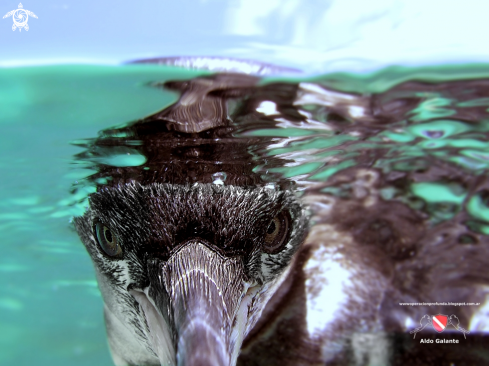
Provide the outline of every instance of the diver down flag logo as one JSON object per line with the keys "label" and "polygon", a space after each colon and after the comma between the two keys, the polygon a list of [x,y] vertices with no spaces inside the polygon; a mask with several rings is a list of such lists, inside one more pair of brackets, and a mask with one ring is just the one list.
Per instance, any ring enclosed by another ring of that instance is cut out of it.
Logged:
{"label": "diver down flag logo", "polygon": [[448,320],[448,316],[447,315],[443,315],[439,314],[438,315],[434,315],[432,318],[432,323],[433,327],[436,331],[440,333],[444,331],[447,325]]}

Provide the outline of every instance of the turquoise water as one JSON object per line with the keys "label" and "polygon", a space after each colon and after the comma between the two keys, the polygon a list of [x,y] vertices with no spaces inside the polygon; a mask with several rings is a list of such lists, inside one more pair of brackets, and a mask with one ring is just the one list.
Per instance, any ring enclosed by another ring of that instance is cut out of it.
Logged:
{"label": "turquoise water", "polygon": [[101,129],[154,112],[175,99],[173,95],[145,87],[145,83],[171,76],[192,74],[184,71],[134,67],[128,70],[122,68],[72,66],[10,69],[0,70],[0,118],[2,130],[0,139],[1,159],[0,219],[3,254],[0,263],[1,282],[0,289],[0,365],[112,365],[107,347],[100,298],[90,261],[76,234],[72,231],[66,203],[71,186],[81,173],[73,169],[72,156],[81,150],[69,144],[71,140],[94,136]]}
{"label": "turquoise water", "polygon": [[[95,189],[84,178],[95,172],[100,159],[72,159],[88,145],[85,139],[95,139],[101,130],[127,123],[157,112],[178,100],[177,92],[151,86],[156,82],[191,78],[204,73],[173,68],[131,65],[123,67],[67,66],[0,69],[1,174],[0,215],[3,254],[0,263],[1,282],[0,291],[0,363],[4,365],[44,364],[55,365],[110,365],[111,361],[106,344],[100,297],[89,258],[70,224],[71,215],[81,213],[85,204],[84,197]],[[356,166],[369,166],[385,173],[400,172],[412,173],[410,185],[386,185],[380,193],[385,200],[398,200],[426,214],[432,227],[451,219],[462,211],[468,214],[464,221],[471,231],[469,241],[475,235],[486,240],[489,230],[489,211],[485,191],[471,189],[478,176],[484,176],[489,168],[487,111],[489,99],[463,92],[478,89],[468,82],[489,78],[489,64],[415,69],[392,68],[368,75],[332,74],[306,80],[290,79],[270,79],[262,84],[302,82],[305,98],[294,103],[308,122],[291,119],[277,123],[241,125],[238,136],[273,139],[251,149],[258,162],[254,172],[265,180],[286,179],[296,182],[298,188],[343,197],[351,193],[352,186],[334,181],[335,174]],[[378,104],[384,107],[375,118],[365,117],[350,106],[367,106],[376,94],[383,95]],[[445,95],[446,89],[437,90],[427,86],[426,82],[440,83],[458,79],[451,97]],[[341,93],[335,96],[336,105],[325,111],[330,99],[314,89],[314,85]],[[114,166],[143,166],[146,161],[120,160],[102,161]],[[446,168],[445,174],[421,175],[434,165]],[[356,98],[355,103],[340,102]],[[75,187],[75,194],[68,193]]]}

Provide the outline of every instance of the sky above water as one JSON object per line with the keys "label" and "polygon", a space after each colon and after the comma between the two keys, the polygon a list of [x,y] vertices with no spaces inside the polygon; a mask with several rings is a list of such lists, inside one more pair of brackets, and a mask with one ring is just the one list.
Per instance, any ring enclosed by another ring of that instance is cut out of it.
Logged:
{"label": "sky above water", "polygon": [[[166,56],[194,55],[235,57],[265,61],[288,66],[294,66],[309,72],[325,72],[337,70],[361,71],[374,69],[393,64],[412,65],[488,61],[489,49],[483,47],[489,28],[486,18],[489,8],[489,3],[478,0],[454,1],[428,0],[380,0],[370,1],[348,0],[267,0],[196,0],[168,1],[143,0],[136,2],[105,1],[29,0],[22,3],[24,8],[36,14],[39,19],[29,18],[29,31],[12,31],[12,17],[0,19],[0,66],[9,66],[58,63],[84,63],[115,64],[131,59]],[[18,7],[18,0],[3,0],[0,4],[1,17]]]}

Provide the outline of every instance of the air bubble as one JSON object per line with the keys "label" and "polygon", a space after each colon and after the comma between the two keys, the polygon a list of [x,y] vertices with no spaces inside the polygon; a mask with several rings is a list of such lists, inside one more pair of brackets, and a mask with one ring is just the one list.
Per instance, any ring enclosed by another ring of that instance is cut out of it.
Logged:
{"label": "air bubble", "polygon": [[218,185],[224,185],[224,183],[227,177],[226,173],[222,172],[217,172],[212,175],[213,181],[212,183]]}
{"label": "air bubble", "polygon": [[436,139],[440,138],[444,136],[444,131],[440,130],[426,130],[422,132],[426,137]]}
{"label": "air bubble", "polygon": [[276,190],[276,184],[274,183],[268,183],[263,187],[266,189],[272,190]]}

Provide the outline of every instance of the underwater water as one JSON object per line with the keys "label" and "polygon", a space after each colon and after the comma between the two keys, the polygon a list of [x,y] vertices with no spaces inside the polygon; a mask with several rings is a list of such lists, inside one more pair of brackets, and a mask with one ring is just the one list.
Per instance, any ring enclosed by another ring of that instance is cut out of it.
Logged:
{"label": "underwater water", "polygon": [[[457,313],[465,327],[476,333],[489,330],[489,309],[483,307],[487,293],[474,285],[487,285],[489,278],[485,271],[489,229],[489,141],[489,65],[475,65],[420,68],[390,68],[375,73],[358,75],[336,73],[312,78],[215,78],[208,73],[154,65],[132,65],[117,67],[87,66],[64,66],[0,69],[1,170],[2,176],[0,195],[3,256],[0,262],[0,363],[7,365],[39,364],[111,365],[103,323],[102,304],[90,259],[70,223],[72,216],[84,214],[88,195],[99,187],[135,180],[142,183],[157,180],[174,183],[213,182],[217,184],[275,184],[292,188],[311,206],[313,226],[332,223],[359,240],[378,261],[373,265],[390,274],[393,284],[392,299],[405,294],[404,301],[420,299],[414,293],[421,293],[423,301],[470,301],[482,304],[477,308],[442,308]],[[219,118],[200,129],[198,120],[192,132],[179,125],[171,105],[189,90],[212,98],[208,101]],[[409,317],[404,332],[417,326],[419,313],[438,313],[435,309],[418,308]],[[452,256],[451,260],[440,255],[441,266],[432,266],[428,259],[436,249]],[[321,211],[336,203],[346,208],[337,218]],[[428,277],[439,278],[436,289],[425,290],[418,284],[429,282]],[[229,177],[225,172],[233,165],[241,173]],[[424,277],[412,269],[418,265],[427,268]],[[448,287],[440,278],[453,278]],[[416,280],[401,282],[411,274]],[[176,121],[162,127],[161,121]]]}

